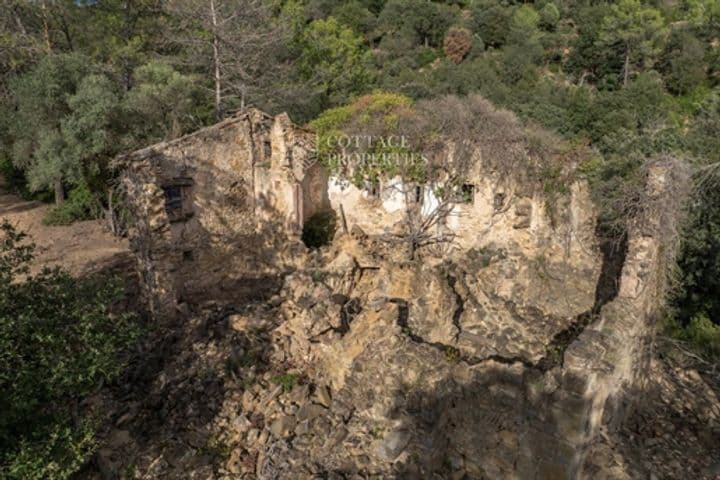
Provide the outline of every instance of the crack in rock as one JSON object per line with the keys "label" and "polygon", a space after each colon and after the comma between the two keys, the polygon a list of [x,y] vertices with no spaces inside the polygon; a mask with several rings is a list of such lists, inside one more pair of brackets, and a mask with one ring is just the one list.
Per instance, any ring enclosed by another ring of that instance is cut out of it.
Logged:
{"label": "crack in rock", "polygon": [[388,298],[388,302],[398,305],[398,313],[397,324],[408,337],[415,343],[427,345],[438,350],[447,355],[451,354],[456,357],[458,361],[465,363],[472,366],[491,361],[511,365],[511,364],[520,363],[529,368],[536,368],[533,364],[527,360],[521,357],[506,357],[498,354],[494,354],[486,357],[480,357],[462,354],[455,346],[446,344],[441,342],[432,342],[425,339],[413,331],[408,325],[409,311],[409,304],[406,299],[398,298]]}
{"label": "crack in rock", "polygon": [[456,289],[457,277],[453,274],[448,273],[446,277],[448,284],[455,297],[456,303],[456,307],[452,317],[452,324],[456,327],[457,331],[455,335],[455,342],[457,342],[462,331],[462,326],[460,320],[465,308],[465,303],[463,298],[460,294]]}

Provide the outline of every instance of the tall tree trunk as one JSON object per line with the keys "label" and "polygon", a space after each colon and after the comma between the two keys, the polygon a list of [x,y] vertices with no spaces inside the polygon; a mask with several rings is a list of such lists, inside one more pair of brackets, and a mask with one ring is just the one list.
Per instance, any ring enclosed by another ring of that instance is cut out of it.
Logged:
{"label": "tall tree trunk", "polygon": [[132,5],[131,0],[125,0],[122,5],[123,13],[123,38],[125,42],[129,41],[132,35],[133,28]]}
{"label": "tall tree trunk", "polygon": [[54,184],[55,203],[56,205],[60,205],[64,202],[65,198],[65,193],[63,185],[61,180],[56,180]]}
{"label": "tall tree trunk", "polygon": [[629,68],[630,50],[629,45],[626,49],[626,52],[624,66],[624,71],[623,86],[627,86],[629,74]]}
{"label": "tall tree trunk", "polygon": [[48,15],[47,6],[45,0],[41,1],[42,18],[44,39],[46,44],[47,53],[52,53],[52,45],[50,35],[50,30],[48,20]]}
{"label": "tall tree trunk", "polygon": [[21,18],[17,11],[18,10],[13,9],[13,16],[15,20],[16,24],[22,35],[27,35],[27,31]]}
{"label": "tall tree trunk", "polygon": [[74,50],[74,46],[71,33],[70,28],[66,21],[66,20],[63,15],[61,22],[61,29],[65,37],[67,44],[69,50],[72,51]]}
{"label": "tall tree trunk", "polygon": [[213,45],[214,80],[215,84],[215,112],[217,121],[222,119],[221,100],[221,80],[219,52],[219,46],[218,29],[217,16],[215,6],[215,0],[210,0],[211,19],[212,23]]}
{"label": "tall tree trunk", "polygon": [[[123,39],[126,45],[130,42],[134,28],[134,22],[132,10],[132,4],[131,0],[125,0],[122,7],[124,20],[123,21]],[[124,58],[122,61],[122,86],[124,91],[127,92],[131,89],[132,77],[132,68],[128,61]]]}

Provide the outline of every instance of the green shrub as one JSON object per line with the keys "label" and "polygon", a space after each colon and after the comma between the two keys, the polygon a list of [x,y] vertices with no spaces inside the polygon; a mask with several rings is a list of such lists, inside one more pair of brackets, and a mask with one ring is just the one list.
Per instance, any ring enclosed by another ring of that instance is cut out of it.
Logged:
{"label": "green shrub", "polygon": [[549,30],[554,30],[556,27],[560,19],[560,13],[557,7],[554,3],[550,2],[543,7],[539,13],[540,15],[540,19],[539,23],[544,29]]}
{"label": "green shrub", "polygon": [[380,91],[358,97],[351,104],[327,110],[315,119],[309,123],[309,127],[318,135],[318,159],[330,170],[334,172],[342,169],[333,154],[337,153],[337,144],[332,141],[343,135],[351,134],[359,128],[366,134],[371,131],[375,124],[383,126],[386,131],[393,131],[399,115],[411,107],[413,103],[411,99],[400,94]]}
{"label": "green shrub", "polygon": [[[133,316],[111,314],[110,307],[123,295],[119,282],[105,278],[76,279],[59,269],[46,269],[36,275],[29,275],[29,264],[32,260],[34,247],[7,222],[0,226],[0,392],[0,475],[4,479],[67,479],[81,467],[94,448],[92,421],[82,417],[80,401],[101,383],[115,379],[122,369],[121,353],[136,339],[139,332]],[[80,422],[73,421],[80,412]]]}
{"label": "green shrub", "polygon": [[303,227],[302,240],[305,245],[310,248],[318,248],[322,246],[327,245],[332,242],[336,229],[336,216],[334,211],[318,212],[310,217]]}
{"label": "green shrub", "polygon": [[5,189],[20,196],[26,200],[35,200],[47,203],[53,201],[53,193],[47,190],[31,191],[29,187],[23,171],[13,165],[12,160],[9,156],[4,156],[0,152],[0,175],[5,179]]}
{"label": "green shrub", "polygon": [[87,186],[81,185],[70,191],[68,199],[60,205],[56,206],[49,210],[42,222],[47,225],[68,225],[76,221],[98,218],[101,210],[98,200],[88,188]]}
{"label": "green shrub", "polygon": [[705,313],[699,312],[694,315],[690,320],[687,325],[683,325],[676,315],[669,315],[664,324],[664,334],[683,342],[693,351],[712,361],[720,361],[720,326],[713,323]]}
{"label": "green shrub", "polygon": [[462,356],[461,352],[458,349],[451,346],[449,346],[445,348],[445,356],[447,360],[448,361],[452,363],[457,363],[461,360]]}
{"label": "green shrub", "polygon": [[[428,47],[419,47],[415,52],[415,61],[419,67],[427,65],[431,63],[438,58],[438,50]],[[412,72],[416,75],[415,71]]]}
{"label": "green shrub", "polygon": [[78,429],[60,423],[50,426],[44,434],[45,438],[32,441],[23,440],[17,452],[7,458],[7,462],[0,471],[6,479],[30,480],[63,479],[70,478],[79,470],[96,448],[94,424],[85,420]]}
{"label": "green shrub", "polygon": [[282,386],[283,392],[288,392],[292,390],[298,381],[298,375],[294,374],[280,374],[282,375],[277,375],[272,378],[273,383]]}
{"label": "green shrub", "polygon": [[687,341],[701,353],[710,358],[716,358],[720,359],[720,326],[713,324],[711,320],[705,314],[699,313],[694,316],[684,330],[684,336]]}

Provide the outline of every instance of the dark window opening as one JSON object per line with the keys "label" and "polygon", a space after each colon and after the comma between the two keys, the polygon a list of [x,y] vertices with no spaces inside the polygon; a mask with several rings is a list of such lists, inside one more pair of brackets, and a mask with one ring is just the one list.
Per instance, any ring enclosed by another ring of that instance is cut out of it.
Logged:
{"label": "dark window opening", "polygon": [[474,202],[475,186],[471,184],[462,184],[460,191],[460,195],[459,202],[465,204],[473,204]]}
{"label": "dark window opening", "polygon": [[264,154],[264,158],[267,162],[271,157],[272,152],[271,145],[271,141],[267,140],[263,142]]}
{"label": "dark window opening", "polygon": [[493,204],[495,211],[499,211],[504,207],[505,203],[506,196],[505,193],[496,193],[494,197]]}
{"label": "dark window opening", "polygon": [[415,203],[420,204],[422,204],[424,195],[423,194],[423,187],[421,186],[416,186],[415,189]]}
{"label": "dark window opening", "polygon": [[165,201],[165,209],[171,222],[186,220],[193,215],[192,198],[192,181],[189,179],[177,179],[171,183],[162,187],[163,189]]}
{"label": "dark window opening", "polygon": [[191,250],[185,250],[187,251],[183,251],[183,260],[186,261],[194,261],[195,259],[194,252]]}
{"label": "dark window opening", "polygon": [[375,181],[368,181],[370,182],[366,182],[366,187],[365,187],[369,197],[374,198],[379,198],[380,196],[380,186],[379,182]]}
{"label": "dark window opening", "polygon": [[170,186],[168,187],[164,187],[165,201],[165,207],[168,212],[182,209],[182,202],[183,198],[182,191],[182,187],[176,186]]}

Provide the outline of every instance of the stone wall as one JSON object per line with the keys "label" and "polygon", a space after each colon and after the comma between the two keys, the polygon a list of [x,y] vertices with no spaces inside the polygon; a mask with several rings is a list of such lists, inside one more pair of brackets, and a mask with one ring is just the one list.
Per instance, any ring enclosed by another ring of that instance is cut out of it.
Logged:
{"label": "stone wall", "polygon": [[[429,254],[448,259],[458,259],[471,250],[492,250],[536,260],[542,269],[574,289],[573,297],[589,291],[591,305],[601,257],[595,235],[595,208],[591,199],[587,182],[579,178],[574,169],[578,159],[567,159],[561,148],[547,150],[542,159],[525,144],[531,133],[518,129],[516,138],[507,141],[506,149],[497,147],[498,139],[477,138],[465,149],[473,152],[471,160],[456,158],[452,144],[447,145],[435,161],[444,170],[459,169],[435,174],[435,178],[425,185],[405,184],[399,177],[382,179],[375,185],[366,185],[360,188],[341,176],[331,178],[329,189],[330,202],[335,209],[344,211],[349,230],[356,224],[368,235],[381,235],[401,232],[408,211],[415,211],[413,217],[429,218],[449,205],[437,198],[435,192],[448,187],[443,183],[449,180],[459,194],[448,214],[444,214],[436,229],[438,234],[454,236],[452,240]],[[554,171],[550,190],[538,171]],[[568,270],[568,266],[575,270],[572,279],[555,274],[554,270]],[[534,295],[533,301],[541,301],[545,292],[537,291]],[[572,154],[582,156],[582,151]],[[532,290],[535,286],[525,285]]]}
{"label": "stone wall", "polygon": [[267,217],[271,221],[276,212],[283,212],[283,223],[289,231],[299,234],[304,224],[314,213],[330,209],[327,192],[327,172],[315,159],[315,135],[311,132],[295,127],[286,114],[280,114],[273,123],[268,141],[271,154],[255,171],[255,196],[259,199]]}
{"label": "stone wall", "polygon": [[273,277],[297,260],[302,249],[297,246],[296,237],[302,227],[302,210],[314,211],[322,208],[323,195],[304,191],[318,188],[318,180],[323,174],[318,167],[306,176],[305,167],[312,152],[313,135],[292,125],[285,114],[274,119],[256,110],[251,110],[213,126],[170,142],[162,143],[131,154],[118,160],[124,168],[122,178],[135,222],[130,232],[131,242],[153,312],[160,316],[173,316],[176,303],[201,301],[241,295],[244,289],[251,293],[273,283]]}
{"label": "stone wall", "polygon": [[[642,380],[649,356],[647,340],[652,337],[663,305],[667,286],[667,277],[672,267],[668,262],[677,248],[677,236],[683,208],[683,196],[678,194],[687,187],[688,179],[681,164],[669,161],[651,163],[647,170],[643,206],[628,231],[627,250],[619,281],[617,297],[602,307],[598,320],[591,324],[566,351],[562,383],[583,402],[584,423],[572,426],[568,433],[573,438],[578,438],[583,447],[587,446],[603,427],[612,428],[622,422],[629,406],[641,399],[633,398],[634,393],[643,389]],[[594,458],[586,456],[586,449],[579,449],[575,459],[576,472],[584,478],[591,478],[602,466],[594,463]]]}
{"label": "stone wall", "polygon": [[[503,256],[503,261],[490,267],[493,272],[491,289],[493,293],[522,305],[534,305],[550,315],[574,317],[592,308],[595,300],[595,289],[600,273],[601,255],[595,233],[595,210],[586,181],[577,180],[568,185],[568,192],[551,199],[541,188],[532,189],[511,178],[501,178],[492,172],[483,172],[480,166],[467,180],[468,185],[472,185],[473,193],[468,203],[455,203],[441,230],[455,234],[455,238],[434,252],[444,260],[459,261],[470,252],[484,258]],[[346,181],[332,177],[329,188],[330,202],[336,210],[343,210],[350,230],[354,224],[370,235],[382,235],[389,231],[393,232],[405,216],[406,200],[415,201],[415,187],[404,186],[399,179],[391,179],[383,183],[377,196],[371,196],[367,189],[360,189]],[[430,186],[423,186],[421,212],[426,218],[438,204]]]}

